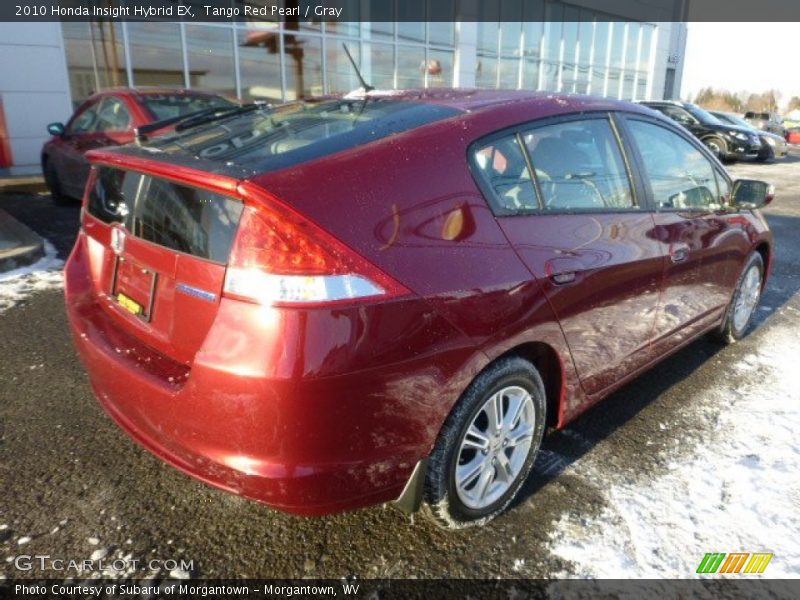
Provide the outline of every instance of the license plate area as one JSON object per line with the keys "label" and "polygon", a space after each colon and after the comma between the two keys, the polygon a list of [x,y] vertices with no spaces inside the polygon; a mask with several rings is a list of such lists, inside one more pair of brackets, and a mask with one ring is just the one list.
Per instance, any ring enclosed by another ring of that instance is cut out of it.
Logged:
{"label": "license plate area", "polygon": [[157,274],[152,270],[144,267],[127,258],[118,255],[116,259],[111,291],[111,297],[125,310],[146,322],[151,321],[157,278]]}

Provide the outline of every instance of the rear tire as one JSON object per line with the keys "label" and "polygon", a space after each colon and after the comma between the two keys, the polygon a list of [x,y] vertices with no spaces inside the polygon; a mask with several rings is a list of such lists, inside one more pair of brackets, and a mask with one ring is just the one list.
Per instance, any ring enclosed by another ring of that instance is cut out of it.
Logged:
{"label": "rear tire", "polygon": [[44,173],[45,182],[49,190],[50,190],[52,202],[57,206],[65,206],[72,203],[71,199],[63,194],[59,178],[56,170],[51,161],[45,162]]}
{"label": "rear tire", "polygon": [[468,387],[445,422],[429,460],[424,493],[427,513],[441,528],[456,529],[485,524],[504,510],[512,501],[529,474],[539,449],[545,428],[546,404],[543,382],[534,366],[520,357],[507,357],[499,360],[485,369]]}
{"label": "rear tire", "polygon": [[725,320],[715,336],[719,341],[729,344],[734,343],[745,336],[752,323],[761,294],[764,276],[764,262],[759,252],[753,252],[748,259],[738,281],[730,304],[726,312]]}

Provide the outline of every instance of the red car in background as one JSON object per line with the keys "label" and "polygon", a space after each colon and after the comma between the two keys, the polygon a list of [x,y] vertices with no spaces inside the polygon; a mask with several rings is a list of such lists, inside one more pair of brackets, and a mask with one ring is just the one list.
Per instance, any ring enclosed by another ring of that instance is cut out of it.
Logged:
{"label": "red car in background", "polygon": [[605,99],[534,92],[423,90],[305,101],[223,116],[147,143],[93,152],[80,232],[66,267],[66,305],[75,342],[100,403],[124,430],[156,455],[204,482],[300,515],[330,513],[393,500],[410,511],[425,503],[440,526],[459,527],[484,523],[509,505],[529,474],[546,427],[561,427],[644,370],[708,332],[730,342],[746,335],[772,263],[772,234],[758,208],[773,200],[771,186],[761,181],[732,179],[714,155],[683,127],[645,107]]}
{"label": "red car in background", "polygon": [[234,101],[219,95],[184,89],[150,88],[114,88],[95,93],[80,105],[67,123],[50,123],[46,129],[53,137],[43,147],[41,157],[42,171],[54,202],[58,204],[82,197],[89,172],[89,163],[83,155],[89,150],[106,146],[123,145],[134,141],[136,129],[155,122],[172,119],[211,109],[233,108],[239,106]]}
{"label": "red car in background", "polygon": [[786,133],[786,139],[789,144],[800,145],[800,128],[795,127],[787,130]]}

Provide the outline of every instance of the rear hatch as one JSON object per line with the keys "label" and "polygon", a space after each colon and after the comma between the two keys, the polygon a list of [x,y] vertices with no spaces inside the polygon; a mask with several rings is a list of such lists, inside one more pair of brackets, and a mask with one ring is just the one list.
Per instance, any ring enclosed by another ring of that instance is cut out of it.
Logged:
{"label": "rear hatch", "polygon": [[208,122],[140,146],[130,146],[88,153],[94,169],[88,185],[83,222],[95,294],[106,312],[129,333],[174,360],[190,366],[205,339],[222,302],[230,301],[289,306],[304,306],[390,298],[408,292],[403,287],[281,199],[251,181],[253,176],[272,171],[288,170],[334,154],[362,148],[366,144],[459,114],[449,107],[389,98],[329,99],[270,108],[258,106],[224,118],[211,117]]}
{"label": "rear hatch", "polygon": [[[214,190],[181,183],[150,173],[97,164],[88,188],[83,227],[86,234],[91,275],[96,294],[104,308],[127,330],[152,347],[180,362],[189,364],[202,343],[216,315],[222,291],[228,257],[244,207],[242,202],[225,193],[225,188]],[[233,181],[227,186],[230,193],[236,188]]]}

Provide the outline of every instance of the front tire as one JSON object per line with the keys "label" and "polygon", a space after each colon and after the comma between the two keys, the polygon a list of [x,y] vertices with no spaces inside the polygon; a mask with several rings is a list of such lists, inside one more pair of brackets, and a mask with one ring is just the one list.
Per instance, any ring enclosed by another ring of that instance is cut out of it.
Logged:
{"label": "front tire", "polygon": [[445,422],[429,460],[425,486],[425,498],[428,513],[439,527],[457,529],[484,524],[504,510],[512,501],[529,474],[539,449],[545,428],[546,402],[543,384],[538,372],[530,363],[519,357],[508,357],[499,360],[485,369],[468,387]]}
{"label": "front tire", "polygon": [[725,320],[717,333],[718,339],[725,343],[733,343],[745,336],[752,323],[761,294],[764,275],[764,261],[759,252],[754,252],[748,259],[738,281],[730,304],[726,312]]}
{"label": "front tire", "polygon": [[718,137],[710,137],[703,140],[704,145],[721,161],[725,160],[728,153],[726,141]]}

